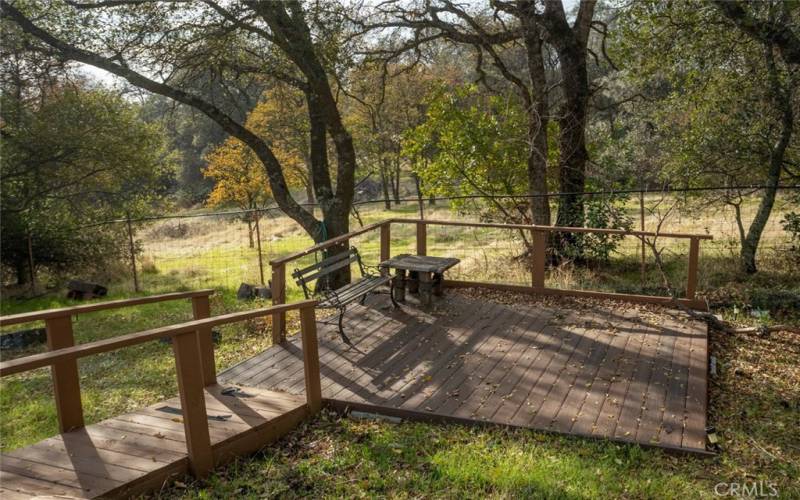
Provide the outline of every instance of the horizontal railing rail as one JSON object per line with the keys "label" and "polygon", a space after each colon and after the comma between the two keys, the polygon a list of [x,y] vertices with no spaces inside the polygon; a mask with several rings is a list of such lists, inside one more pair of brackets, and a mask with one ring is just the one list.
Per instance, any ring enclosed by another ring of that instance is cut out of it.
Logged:
{"label": "horizontal railing rail", "polygon": [[35,311],[11,315],[0,316],[0,327],[66,316],[72,316],[104,310],[135,306],[140,305],[188,298],[207,297],[215,292],[211,289],[204,289],[195,291],[179,292],[99,302],[92,303],[75,306]]}
{"label": "horizontal railing rail", "polygon": [[[307,301],[221,315],[156,328],[89,343],[61,348],[12,360],[0,362],[0,378],[48,366],[56,367],[69,363],[76,366],[77,359],[147,342],[166,337],[171,337],[175,360],[176,368],[190,468],[196,476],[201,477],[207,474],[213,466],[214,460],[210,439],[205,401],[204,388],[208,385],[203,377],[205,369],[200,340],[213,327],[253,319],[291,310],[299,310],[301,319],[301,329],[306,391],[306,404],[311,413],[319,412],[322,404],[320,374],[315,313],[316,300]],[[56,392],[55,397],[58,405],[74,395]],[[77,404],[80,409],[80,398],[78,393]]]}
{"label": "horizontal railing rail", "polygon": [[313,307],[317,302],[313,300],[308,300],[295,303],[237,312],[171,325],[164,326],[79,345],[31,355],[11,360],[0,362],[0,377],[2,377],[43,367],[67,360],[73,360],[92,355],[111,351],[166,337],[195,332],[202,329],[253,319],[270,315],[277,312],[283,312]]}
{"label": "horizontal railing rail", "polygon": [[646,231],[631,230],[608,228],[599,228],[577,227],[530,225],[520,224],[483,223],[456,221],[421,219],[392,218],[389,222],[396,223],[421,224],[432,225],[474,227],[512,229],[519,229],[535,231],[541,231],[553,233],[557,232],[605,234],[612,234],[645,237],[663,237],[672,238],[710,240],[713,239],[713,235],[703,234],[677,233],[669,233],[665,232],[661,233]]}
{"label": "horizontal railing rail", "polygon": [[[74,316],[94,312],[189,298],[192,304],[193,318],[199,320],[210,316],[210,297],[215,290],[205,289],[195,291],[179,292],[92,303],[69,307],[51,309],[4,316],[0,316],[0,326],[5,326],[38,321],[45,321],[47,348],[51,351],[74,347],[75,343],[72,322]],[[50,364],[60,432],[83,427],[84,423],[80,392],[80,383],[76,359],[63,359]],[[210,327],[202,328],[198,338],[203,364],[203,379],[206,386],[215,383],[213,341]]]}
{"label": "horizontal railing rail", "polygon": [[[351,239],[372,231],[380,230],[380,261],[391,258],[391,225],[396,224],[416,224],[416,254],[427,255],[427,227],[432,225],[506,229],[532,232],[531,271],[531,286],[526,286],[479,282],[444,280],[445,286],[457,287],[476,286],[553,295],[568,295],[633,301],[637,302],[669,304],[673,301],[672,297],[617,293],[583,290],[568,290],[545,287],[545,278],[548,235],[552,233],[574,233],[607,234],[636,237],[642,240],[646,238],[689,239],[688,269],[684,297],[676,300],[689,307],[703,310],[706,304],[696,297],[700,241],[713,239],[713,235],[670,232],[659,232],[604,228],[568,227],[518,224],[489,223],[403,218],[393,218],[367,225],[348,233],[317,244],[302,251],[269,261],[272,267],[272,289],[273,305],[283,304],[286,299],[286,264],[305,256],[331,247],[348,243]],[[273,315],[273,343],[279,343],[286,339],[286,313],[280,312]]]}

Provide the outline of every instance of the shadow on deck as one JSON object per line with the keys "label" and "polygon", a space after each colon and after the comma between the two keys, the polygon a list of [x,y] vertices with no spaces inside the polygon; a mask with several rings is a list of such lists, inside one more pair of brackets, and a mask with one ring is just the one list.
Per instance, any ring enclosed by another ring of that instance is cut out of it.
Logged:
{"label": "shadow on deck", "polygon": [[[7,499],[40,497],[61,498],[129,497],[157,489],[167,481],[181,476],[188,471],[189,465],[180,399],[174,398],[155,405],[49,438],[33,445],[2,454],[0,476],[0,498]],[[224,463],[239,455],[253,452],[290,431],[309,415],[305,397],[278,393],[261,389],[245,388],[233,394],[217,385],[205,388],[205,399],[215,466]]]}
{"label": "shadow on deck", "polygon": [[[334,407],[366,410],[414,419],[498,424],[661,447],[686,452],[705,453],[707,346],[706,325],[688,320],[663,309],[604,301],[551,301],[522,297],[512,306],[452,291],[431,310],[420,309],[412,297],[399,311],[392,310],[386,297],[372,297],[365,306],[353,306],[346,314],[346,331],[355,346],[349,347],[338,338],[335,325],[318,322],[323,396]],[[302,395],[304,387],[302,355],[299,335],[219,374],[225,383]]]}

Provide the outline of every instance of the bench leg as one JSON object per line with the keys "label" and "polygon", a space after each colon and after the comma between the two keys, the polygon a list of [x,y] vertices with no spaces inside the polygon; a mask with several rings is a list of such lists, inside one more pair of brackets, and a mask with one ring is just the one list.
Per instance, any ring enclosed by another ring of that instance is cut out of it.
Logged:
{"label": "bench leg", "polygon": [[396,300],[395,301],[394,289],[395,285],[393,280],[390,280],[389,285],[390,288],[389,295],[394,308],[399,310],[400,306]]}
{"label": "bench leg", "polygon": [[343,328],[343,317],[347,309],[343,307],[340,311],[338,322],[338,329],[340,336],[344,342],[348,345],[352,345],[350,340],[345,334]]}
{"label": "bench leg", "polygon": [[439,273],[435,273],[433,279],[433,294],[436,296],[443,296],[443,274]]}

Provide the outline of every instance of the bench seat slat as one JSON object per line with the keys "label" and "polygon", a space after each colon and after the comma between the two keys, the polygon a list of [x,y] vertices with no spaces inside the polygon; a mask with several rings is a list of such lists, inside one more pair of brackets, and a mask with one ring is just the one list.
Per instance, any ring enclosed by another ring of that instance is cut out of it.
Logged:
{"label": "bench seat slat", "polygon": [[[366,277],[338,289],[336,291],[339,304],[346,305],[358,299],[365,294],[389,282],[392,277],[386,276],[375,276],[373,277]],[[318,304],[318,307],[323,308],[337,307],[338,304],[329,300],[325,300]]]}

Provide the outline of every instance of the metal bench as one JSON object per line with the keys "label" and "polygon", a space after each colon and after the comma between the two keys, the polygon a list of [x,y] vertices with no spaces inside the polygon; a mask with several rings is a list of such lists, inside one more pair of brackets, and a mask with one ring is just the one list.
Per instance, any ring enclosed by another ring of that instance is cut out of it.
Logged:
{"label": "metal bench", "polygon": [[[304,294],[307,299],[314,297],[321,298],[318,308],[339,310],[338,325],[339,334],[344,342],[351,346],[351,342],[344,332],[342,321],[348,305],[358,300],[363,304],[368,294],[373,293],[387,293],[376,290],[380,287],[388,283],[390,288],[388,293],[395,308],[400,307],[395,300],[393,291],[394,283],[388,274],[372,274],[367,272],[364,265],[356,248],[352,246],[348,251],[331,256],[303,269],[294,269],[292,276],[298,285],[302,287]],[[349,267],[357,262],[361,277],[344,286],[334,290],[330,288],[329,283],[331,274],[343,268]],[[313,281],[317,281],[316,292],[310,286]]]}

